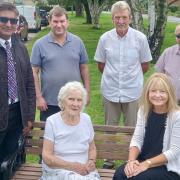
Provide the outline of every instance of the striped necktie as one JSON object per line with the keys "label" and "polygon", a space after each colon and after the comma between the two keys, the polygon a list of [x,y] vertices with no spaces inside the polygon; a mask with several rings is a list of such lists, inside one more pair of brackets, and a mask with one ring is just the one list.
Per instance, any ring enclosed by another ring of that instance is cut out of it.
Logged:
{"label": "striped necktie", "polygon": [[5,42],[7,56],[7,60],[8,74],[8,95],[10,99],[11,103],[15,102],[15,100],[16,100],[18,96],[17,87],[16,75],[15,68],[12,55],[11,49],[10,45],[8,41]]}

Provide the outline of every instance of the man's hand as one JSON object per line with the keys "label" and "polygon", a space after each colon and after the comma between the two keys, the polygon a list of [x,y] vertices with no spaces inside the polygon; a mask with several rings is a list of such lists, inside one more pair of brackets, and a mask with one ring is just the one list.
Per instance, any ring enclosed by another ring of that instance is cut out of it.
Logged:
{"label": "man's hand", "polygon": [[47,104],[44,98],[42,96],[37,98],[36,99],[37,108],[41,111],[46,111],[48,108]]}
{"label": "man's hand", "polygon": [[29,121],[28,122],[27,128],[26,126],[23,130],[23,134],[26,135],[27,135],[32,128],[33,126],[32,127],[32,123],[33,122]]}
{"label": "man's hand", "polygon": [[90,103],[90,92],[87,92],[87,101],[86,105],[87,107]]}

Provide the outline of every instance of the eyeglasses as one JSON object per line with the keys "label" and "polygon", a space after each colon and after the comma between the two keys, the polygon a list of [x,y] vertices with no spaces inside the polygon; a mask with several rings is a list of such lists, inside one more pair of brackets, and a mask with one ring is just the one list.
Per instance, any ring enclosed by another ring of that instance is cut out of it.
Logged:
{"label": "eyeglasses", "polygon": [[176,38],[180,39],[180,34],[178,34],[177,33]]}
{"label": "eyeglasses", "polygon": [[16,25],[18,21],[18,19],[14,18],[0,17],[0,22],[6,24],[9,20],[12,25]]}

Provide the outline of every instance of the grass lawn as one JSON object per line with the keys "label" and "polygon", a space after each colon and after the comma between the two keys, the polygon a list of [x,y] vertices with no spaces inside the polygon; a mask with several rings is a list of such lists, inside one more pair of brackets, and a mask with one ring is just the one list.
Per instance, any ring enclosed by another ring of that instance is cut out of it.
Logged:
{"label": "grass lawn", "polygon": [[[95,62],[93,58],[99,38],[102,34],[108,30],[112,29],[113,26],[111,20],[111,16],[108,14],[103,14],[100,19],[101,29],[98,30],[92,29],[92,26],[84,23],[85,22],[85,18],[78,18],[71,15],[69,18],[70,23],[69,30],[71,32],[81,37],[85,44],[89,57],[89,64],[91,83],[91,102],[87,108],[85,110],[91,117],[94,124],[104,124],[104,115],[102,102],[102,98],[100,90],[100,85],[101,75],[98,70]],[[162,51],[166,48],[174,44],[175,44],[175,40],[174,31],[176,24],[174,23],[168,23],[167,25],[164,43],[162,47]],[[37,37],[27,43],[27,47],[30,54],[31,52],[32,46],[36,40],[43,36],[49,32],[49,28],[47,28],[38,33]],[[151,74],[154,72],[154,67],[153,69],[154,64],[151,64],[150,70],[145,74],[145,79]],[[36,119],[39,119],[39,114],[37,111]],[[30,157],[29,159],[33,159],[36,161],[34,158]]]}

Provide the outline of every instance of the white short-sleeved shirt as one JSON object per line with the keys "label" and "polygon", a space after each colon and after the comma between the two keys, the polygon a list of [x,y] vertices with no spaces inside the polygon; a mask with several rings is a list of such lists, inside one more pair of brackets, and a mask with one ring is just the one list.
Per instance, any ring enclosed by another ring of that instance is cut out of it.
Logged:
{"label": "white short-sleeved shirt", "polygon": [[[85,113],[81,113],[80,116],[80,121],[77,125],[73,126],[65,124],[61,117],[60,113],[59,112],[47,118],[45,129],[44,138],[53,142],[54,144],[54,154],[60,158],[66,161],[73,162],[85,163],[88,161],[88,157],[89,143],[93,141],[94,136],[94,132],[90,117],[90,116]],[[50,169],[47,165],[43,163],[43,167],[48,170]]]}
{"label": "white short-sleeved shirt", "polygon": [[115,102],[130,102],[136,100],[140,97],[142,91],[143,83],[143,74],[141,64],[152,60],[152,58],[150,50],[146,36],[142,33],[136,30],[129,27],[127,34],[123,38],[119,37],[115,28],[103,34],[100,39],[97,47],[94,59],[98,62],[106,63],[103,71],[101,83],[101,88],[103,96],[110,101]]}

